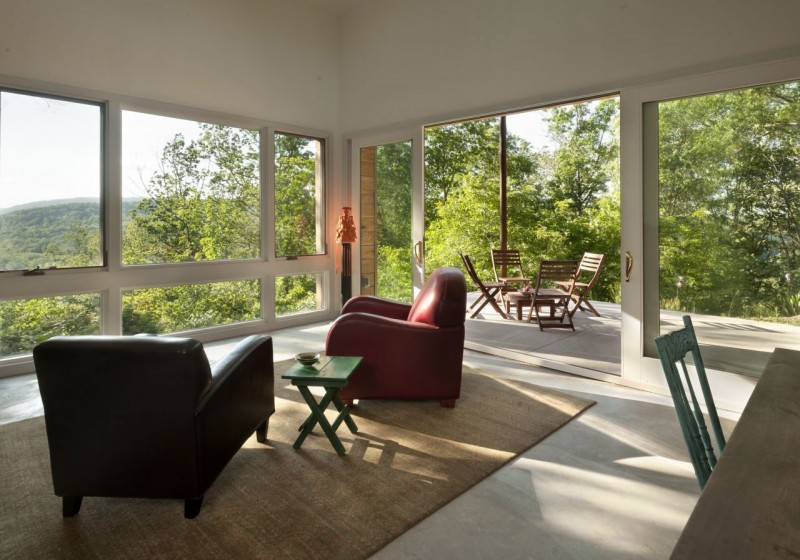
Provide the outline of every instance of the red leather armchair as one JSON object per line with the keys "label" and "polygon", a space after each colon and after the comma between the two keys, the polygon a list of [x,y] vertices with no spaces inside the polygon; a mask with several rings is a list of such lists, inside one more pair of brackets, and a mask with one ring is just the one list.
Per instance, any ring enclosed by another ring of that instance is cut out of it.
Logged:
{"label": "red leather armchair", "polygon": [[458,268],[441,268],[435,270],[428,279],[412,306],[371,296],[357,296],[347,302],[340,317],[332,324],[327,337],[326,355],[364,356],[364,360],[347,385],[339,394],[343,401],[350,402],[355,399],[439,400],[442,407],[453,407],[460,394],[465,329],[466,286],[463,274]]}

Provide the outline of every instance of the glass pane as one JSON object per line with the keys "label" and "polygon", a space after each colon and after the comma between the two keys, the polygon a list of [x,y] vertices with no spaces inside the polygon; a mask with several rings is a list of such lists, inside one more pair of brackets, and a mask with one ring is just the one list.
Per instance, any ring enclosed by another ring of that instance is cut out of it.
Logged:
{"label": "glass pane", "polygon": [[775,346],[800,348],[800,227],[797,218],[800,207],[800,81],[662,102],[658,108],[659,238],[661,331],[668,331],[681,326],[681,315],[691,312],[706,365],[726,371],[758,376]]}
{"label": "glass pane", "polygon": [[275,282],[276,316],[283,316],[298,313],[323,309],[322,286],[322,273],[285,276],[277,276]]}
{"label": "glass pane", "polygon": [[6,357],[25,354],[30,354],[35,345],[57,335],[77,335],[100,334],[100,294],[87,294],[0,301],[0,357]]}
{"label": "glass pane", "polygon": [[249,280],[185,285],[168,287],[139,289],[123,292],[123,334],[147,333],[162,334],[223,325],[259,319],[261,315],[261,284],[259,280]]}
{"label": "glass pane", "polygon": [[499,204],[500,184],[499,158],[500,142],[499,118],[490,118],[425,129],[425,260],[426,276],[438,267],[458,265],[460,261],[459,252],[470,255],[480,277],[488,280],[493,274],[491,264],[491,248],[499,248],[500,224]]}
{"label": "glass pane", "polygon": [[412,239],[411,235],[412,213],[412,141],[404,141],[361,149],[361,251],[362,293],[402,302],[411,302],[413,298],[412,275]]}
{"label": "glass pane", "polygon": [[377,262],[377,296],[403,302],[413,302],[411,258],[412,180],[412,141],[381,145],[377,147],[376,175]]}
{"label": "glass pane", "polygon": [[619,259],[611,257],[620,253],[619,107],[619,97],[611,97],[511,115],[507,115],[508,217],[508,246],[521,251],[526,275],[533,279],[540,259],[579,260],[585,252],[608,255],[601,275],[592,289],[591,300],[621,303]]}
{"label": "glass pane", "polygon": [[324,204],[324,141],[317,139],[281,133],[275,133],[275,219],[276,257],[325,254],[324,222],[323,218]]}
{"label": "glass pane", "polygon": [[123,214],[123,264],[136,264],[226,260],[257,258],[260,254],[260,180],[259,135],[257,131],[217,125],[128,111],[122,112]]}
{"label": "glass pane", "polygon": [[97,105],[2,91],[0,95],[0,270],[25,270],[34,268],[99,266],[103,264],[101,231],[102,143],[103,111]]}

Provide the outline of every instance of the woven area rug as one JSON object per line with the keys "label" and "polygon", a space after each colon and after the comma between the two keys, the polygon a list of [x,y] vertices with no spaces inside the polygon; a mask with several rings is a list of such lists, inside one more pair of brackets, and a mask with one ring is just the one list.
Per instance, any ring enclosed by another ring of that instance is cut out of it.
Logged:
{"label": "woven area rug", "polygon": [[454,409],[443,409],[435,402],[362,401],[352,413],[360,431],[354,436],[343,425],[338,432],[348,453],[338,457],[318,427],[297,452],[291,446],[309,410],[296,389],[279,377],[292,362],[276,363],[276,411],[270,422],[267,445],[258,444],[252,436],[208,491],[200,514],[195,520],[184,520],[182,500],[111,499],[87,497],[78,516],[68,519],[61,518],[61,499],[53,495],[43,417],[0,426],[0,558],[109,558],[120,559],[185,558],[356,559],[368,556],[593,405],[591,401],[525,383],[494,377],[465,367],[460,401]]}

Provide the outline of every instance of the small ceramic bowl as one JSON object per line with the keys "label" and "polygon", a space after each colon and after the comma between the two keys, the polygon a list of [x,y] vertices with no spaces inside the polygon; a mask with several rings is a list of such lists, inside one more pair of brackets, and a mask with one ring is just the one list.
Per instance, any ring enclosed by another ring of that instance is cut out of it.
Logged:
{"label": "small ceramic bowl", "polygon": [[299,353],[295,355],[296,361],[305,366],[311,366],[319,360],[319,353],[309,352],[305,352],[303,353]]}

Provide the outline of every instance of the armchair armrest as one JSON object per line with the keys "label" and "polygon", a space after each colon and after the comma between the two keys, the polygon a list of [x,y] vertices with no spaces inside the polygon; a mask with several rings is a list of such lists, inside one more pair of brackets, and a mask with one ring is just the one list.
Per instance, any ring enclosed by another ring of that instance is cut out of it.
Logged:
{"label": "armchair armrest", "polygon": [[202,474],[209,485],[238,448],[259,428],[259,441],[266,437],[266,424],[274,409],[274,374],[272,338],[268,336],[249,336],[239,343],[234,349],[212,368],[212,386],[198,403],[195,413]]}
{"label": "armchair armrest", "polygon": [[401,320],[407,319],[412,306],[408,304],[396,302],[389,300],[372,296],[360,295],[349,300],[342,309],[342,315],[357,312],[368,313],[384,317]]}
{"label": "armchair armrest", "polygon": [[[332,324],[327,336],[326,355],[351,355],[365,357],[361,369],[377,366],[380,362],[397,365],[405,363],[419,355],[436,357],[441,354],[442,335],[447,336],[447,331],[425,323],[410,322],[378,316],[373,314],[356,312],[341,316]],[[414,351],[408,352],[411,347]]]}
{"label": "armchair armrest", "polygon": [[363,362],[347,386],[340,391],[341,399],[364,398],[427,399],[457,399],[460,391],[461,365],[463,354],[464,326],[443,328],[424,323],[392,319],[366,313],[351,313],[340,317],[332,324],[327,337],[326,351],[327,355],[363,356]]}

